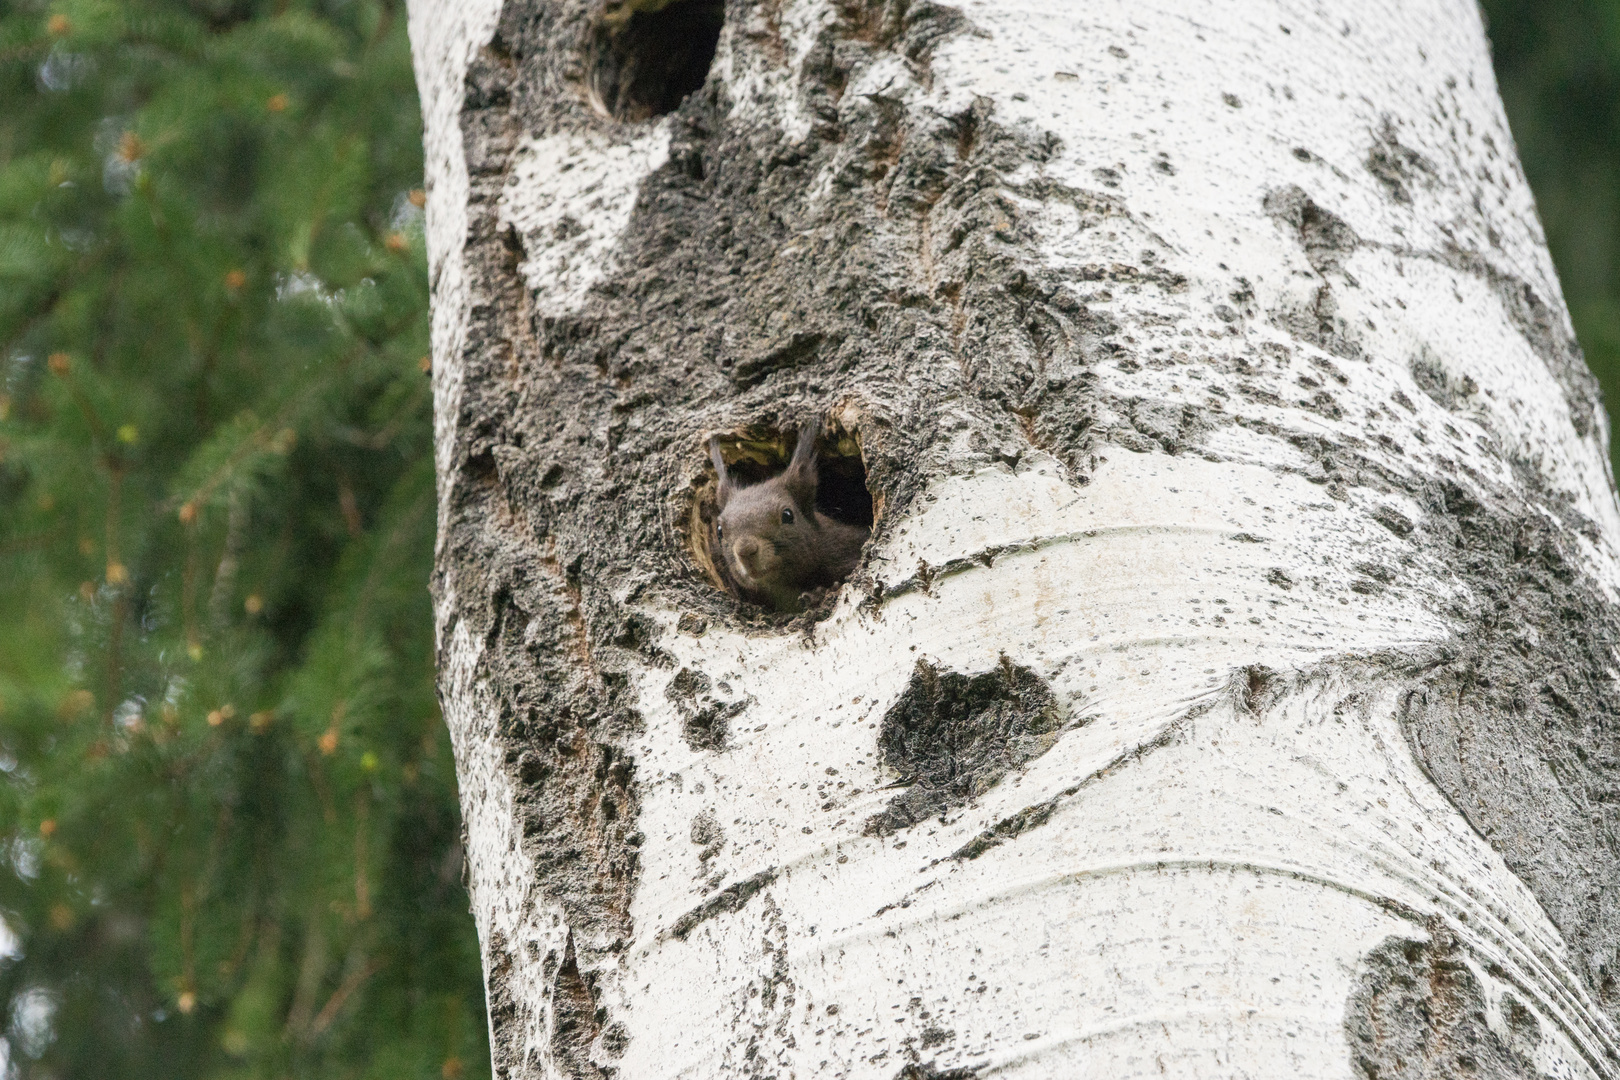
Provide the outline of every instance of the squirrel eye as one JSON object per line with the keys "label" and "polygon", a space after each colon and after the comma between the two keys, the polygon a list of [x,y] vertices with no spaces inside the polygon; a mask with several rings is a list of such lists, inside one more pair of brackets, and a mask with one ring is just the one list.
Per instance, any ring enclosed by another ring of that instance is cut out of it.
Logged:
{"label": "squirrel eye", "polygon": [[783,508],[781,515],[781,520],[783,524],[792,524],[794,521],[793,511],[789,508]]}
{"label": "squirrel eye", "polygon": [[717,522],[716,527],[716,539],[723,540],[724,535],[723,530],[723,526]]}

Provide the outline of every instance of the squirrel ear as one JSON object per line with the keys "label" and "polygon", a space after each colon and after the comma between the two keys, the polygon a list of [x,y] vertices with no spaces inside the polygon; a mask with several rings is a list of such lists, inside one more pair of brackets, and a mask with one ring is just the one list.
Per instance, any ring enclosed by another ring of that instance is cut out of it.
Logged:
{"label": "squirrel ear", "polygon": [[799,427],[797,445],[792,458],[783,475],[783,482],[792,497],[806,513],[813,511],[818,485],[816,465],[816,442],[819,432],[819,422],[810,422]]}
{"label": "squirrel ear", "polygon": [[734,490],[720,447],[718,436],[711,436],[709,443],[711,458],[715,467],[718,479],[717,496],[717,504],[720,509],[724,508]]}

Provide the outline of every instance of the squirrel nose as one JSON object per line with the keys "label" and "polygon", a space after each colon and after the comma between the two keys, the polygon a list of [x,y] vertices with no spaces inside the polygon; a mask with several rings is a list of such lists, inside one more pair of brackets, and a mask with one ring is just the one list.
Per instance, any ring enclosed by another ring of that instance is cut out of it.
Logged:
{"label": "squirrel nose", "polygon": [[744,537],[735,544],[734,550],[739,559],[746,562],[752,561],[759,551],[759,544],[756,538],[750,537]]}

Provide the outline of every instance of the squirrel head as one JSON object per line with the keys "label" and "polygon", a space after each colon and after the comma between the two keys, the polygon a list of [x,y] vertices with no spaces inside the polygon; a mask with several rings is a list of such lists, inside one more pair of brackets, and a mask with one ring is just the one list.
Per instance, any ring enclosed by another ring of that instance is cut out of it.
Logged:
{"label": "squirrel head", "polygon": [[815,508],[818,481],[815,445],[820,425],[808,424],[800,427],[796,449],[784,472],[755,484],[738,487],[728,472],[716,437],[710,439],[710,452],[719,479],[715,538],[729,575],[743,593],[761,597],[780,610],[796,606],[800,592],[814,581],[823,566],[821,523]]}

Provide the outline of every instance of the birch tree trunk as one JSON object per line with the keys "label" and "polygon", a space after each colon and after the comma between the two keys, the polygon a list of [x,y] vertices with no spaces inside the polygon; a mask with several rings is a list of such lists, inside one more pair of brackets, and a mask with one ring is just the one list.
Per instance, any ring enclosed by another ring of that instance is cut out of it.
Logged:
{"label": "birch tree trunk", "polygon": [[[417,0],[410,13],[427,133],[440,536],[435,580],[442,704],[455,742],[499,1077],[1618,1077],[1620,997],[1620,532],[1599,395],[1578,351],[1495,89],[1481,17],[1469,0],[964,0],[958,8],[923,0]],[[754,610],[722,592],[707,565],[708,435],[767,465],[807,419],[827,422],[826,462],[865,482],[876,516],[862,566],[845,587],[798,617]]]}

